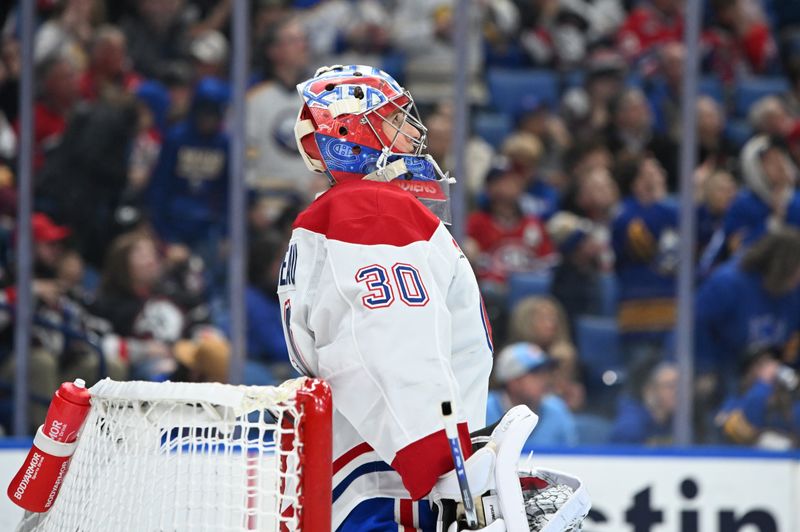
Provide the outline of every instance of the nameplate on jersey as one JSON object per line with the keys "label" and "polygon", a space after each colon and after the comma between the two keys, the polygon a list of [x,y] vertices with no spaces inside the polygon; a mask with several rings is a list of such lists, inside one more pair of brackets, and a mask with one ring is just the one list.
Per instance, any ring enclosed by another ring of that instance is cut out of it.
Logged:
{"label": "nameplate on jersey", "polygon": [[294,286],[295,280],[298,253],[296,243],[290,243],[280,269],[279,282],[279,287],[285,287]]}

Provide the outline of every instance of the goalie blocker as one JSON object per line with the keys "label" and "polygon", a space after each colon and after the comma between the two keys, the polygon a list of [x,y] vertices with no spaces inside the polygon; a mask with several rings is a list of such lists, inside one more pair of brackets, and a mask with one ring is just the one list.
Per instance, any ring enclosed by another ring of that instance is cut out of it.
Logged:
{"label": "goalie blocker", "polygon": [[[497,424],[473,435],[473,447],[478,450],[464,463],[471,492],[480,495],[475,498],[480,530],[487,532],[567,532],[580,530],[581,524],[592,505],[586,489],[576,477],[553,470],[531,468],[530,461],[520,468],[520,457],[525,442],[538,421],[538,417],[527,406],[521,405],[510,409]],[[461,492],[455,470],[440,478],[431,492],[430,497],[438,508],[437,532],[453,532],[466,529],[463,506],[460,502]]]}

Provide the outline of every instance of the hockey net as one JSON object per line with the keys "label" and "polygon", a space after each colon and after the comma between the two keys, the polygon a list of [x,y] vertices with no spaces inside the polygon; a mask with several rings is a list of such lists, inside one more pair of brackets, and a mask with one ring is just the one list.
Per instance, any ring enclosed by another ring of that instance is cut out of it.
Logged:
{"label": "hockey net", "polygon": [[84,426],[58,498],[49,513],[28,515],[17,530],[58,531],[239,531],[330,530],[331,494],[331,406],[329,389],[323,381],[301,378],[274,387],[234,386],[211,383],[168,383],[102,381],[91,388],[92,408]]}

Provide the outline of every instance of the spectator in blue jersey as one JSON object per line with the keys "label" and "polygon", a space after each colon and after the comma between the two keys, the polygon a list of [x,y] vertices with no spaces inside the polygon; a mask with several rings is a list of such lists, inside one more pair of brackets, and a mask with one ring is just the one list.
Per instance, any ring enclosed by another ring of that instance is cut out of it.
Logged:
{"label": "spectator in blue jersey", "polygon": [[717,268],[699,288],[695,300],[696,365],[698,373],[721,374],[723,390],[731,390],[738,354],[746,350],[767,346],[775,346],[783,352],[786,360],[793,363],[797,357],[797,343],[800,324],[800,231],[785,228],[765,236],[739,259],[735,259]]}
{"label": "spectator in blue jersey", "polygon": [[725,217],[737,193],[737,185],[731,174],[725,170],[711,169],[707,175],[702,175],[699,171],[695,173],[696,178],[701,177],[697,189],[699,200],[697,211],[697,240],[696,247],[700,262],[697,273],[703,278],[722,257],[721,248],[724,243],[724,233],[723,229]]}
{"label": "spectator in blue jersey", "polygon": [[615,267],[619,282],[619,324],[623,354],[629,362],[647,358],[662,358],[665,341],[674,324],[675,316],[675,270],[677,263],[677,207],[667,198],[665,172],[653,156],[629,160],[621,164],[617,174],[624,196],[620,210],[612,225],[612,242],[616,258]]}
{"label": "spectator in blue jersey", "polygon": [[787,146],[782,139],[761,135],[750,140],[743,148],[741,158],[742,172],[747,188],[741,191],[727,213],[724,224],[724,228],[729,251],[734,252],[740,251],[752,244],[766,233],[776,228],[787,225],[800,227],[800,194],[796,191],[797,169],[790,158]]}
{"label": "spectator in blue jersey", "polygon": [[621,397],[616,418],[611,431],[610,441],[614,443],[655,445],[666,445],[672,442],[672,421],[677,402],[678,371],[674,363],[664,361],[645,365],[643,378],[639,383],[634,385],[632,394]]}
{"label": "spectator in blue jersey", "polygon": [[793,447],[797,447],[800,442],[800,400],[797,395],[798,377],[796,371],[780,362],[779,353],[769,349],[758,349],[743,356],[741,375],[736,392],[728,397],[715,419],[715,423],[722,433],[725,440],[733,443],[777,450],[783,450]]}
{"label": "spectator in blue jersey", "polygon": [[685,48],[682,42],[667,42],[657,51],[657,70],[656,75],[649,83],[646,90],[648,99],[653,115],[653,126],[656,133],[669,135],[673,138],[680,138],[680,101],[685,60]]}
{"label": "spectator in blue jersey", "polygon": [[169,244],[187,249],[203,258],[211,271],[216,271],[220,262],[218,245],[226,233],[227,211],[229,135],[223,130],[223,119],[229,96],[229,90],[226,84],[214,78],[205,78],[197,84],[189,113],[186,119],[172,128],[166,136],[147,192],[150,216],[158,235]]}
{"label": "spectator in blue jersey", "polygon": [[268,232],[256,236],[251,240],[248,261],[248,284],[245,295],[247,318],[247,354],[245,383],[262,385],[285,380],[292,373],[281,320],[281,309],[275,288],[278,282],[280,268],[286,248],[286,239],[282,234],[275,232]]}
{"label": "spectator in blue jersey", "polygon": [[528,446],[573,446],[577,444],[577,431],[574,418],[564,401],[552,392],[555,361],[534,344],[523,342],[508,345],[495,356],[494,369],[494,380],[503,388],[490,391],[487,406],[487,425],[498,421],[506,411],[516,405],[525,404],[539,416],[538,424],[526,442]]}

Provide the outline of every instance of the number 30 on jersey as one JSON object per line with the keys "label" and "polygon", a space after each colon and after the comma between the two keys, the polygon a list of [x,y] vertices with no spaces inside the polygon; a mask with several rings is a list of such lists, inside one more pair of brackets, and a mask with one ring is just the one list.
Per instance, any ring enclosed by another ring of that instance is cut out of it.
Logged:
{"label": "number 30 on jersey", "polygon": [[418,307],[425,306],[430,299],[418,269],[410,264],[402,263],[396,263],[390,268],[391,273],[382,265],[374,264],[360,268],[356,273],[355,278],[357,282],[364,284],[367,292],[361,299],[364,306],[371,309],[390,307],[396,300],[395,293],[402,303],[411,307]]}

